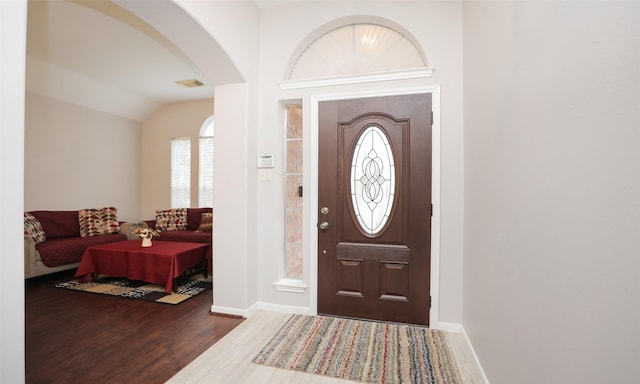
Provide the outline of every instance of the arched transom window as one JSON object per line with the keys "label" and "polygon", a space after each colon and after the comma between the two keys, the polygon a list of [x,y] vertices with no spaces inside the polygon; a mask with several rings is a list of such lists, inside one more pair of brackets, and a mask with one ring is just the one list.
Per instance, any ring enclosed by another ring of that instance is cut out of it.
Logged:
{"label": "arched transom window", "polygon": [[426,61],[420,50],[404,35],[393,29],[378,24],[351,24],[333,30],[321,36],[308,46],[299,57],[292,69],[289,80],[295,80],[369,73],[420,68],[426,67]]}

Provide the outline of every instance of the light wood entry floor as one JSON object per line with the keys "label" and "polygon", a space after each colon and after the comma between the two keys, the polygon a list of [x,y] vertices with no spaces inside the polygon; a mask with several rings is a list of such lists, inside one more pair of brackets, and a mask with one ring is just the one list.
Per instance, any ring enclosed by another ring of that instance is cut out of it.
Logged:
{"label": "light wood entry floor", "polygon": [[[247,384],[270,383],[286,384],[355,383],[350,381],[263,366],[250,362],[282,326],[290,316],[289,314],[260,311],[246,320],[225,336],[167,382],[169,384],[222,383]],[[462,334],[454,333],[449,333],[448,338],[465,384],[479,384],[483,383],[480,373]]]}

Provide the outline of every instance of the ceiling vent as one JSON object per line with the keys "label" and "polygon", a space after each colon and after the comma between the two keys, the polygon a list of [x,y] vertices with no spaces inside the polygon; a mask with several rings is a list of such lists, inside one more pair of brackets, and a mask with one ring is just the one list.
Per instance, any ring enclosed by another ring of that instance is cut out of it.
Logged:
{"label": "ceiling vent", "polygon": [[189,88],[199,87],[204,85],[205,84],[200,81],[195,79],[188,79],[190,80],[175,81],[175,83],[179,85],[184,87]]}

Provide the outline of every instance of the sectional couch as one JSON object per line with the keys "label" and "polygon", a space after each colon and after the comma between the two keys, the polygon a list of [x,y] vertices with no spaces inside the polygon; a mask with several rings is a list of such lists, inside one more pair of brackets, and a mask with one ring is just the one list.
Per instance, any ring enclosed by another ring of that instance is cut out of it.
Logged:
{"label": "sectional couch", "polygon": [[[117,220],[117,209],[113,207],[104,208],[61,211],[31,211],[24,214],[25,279],[78,267],[85,249],[89,246],[137,238],[133,231],[134,226],[139,223],[121,222]],[[156,220],[144,220],[149,227],[157,230],[160,235],[152,241],[173,241],[203,243],[209,244],[206,255],[208,272],[211,272],[212,208],[185,208],[185,209],[156,210]]]}
{"label": "sectional couch", "polygon": [[[155,219],[142,221],[149,227],[159,232],[159,236],[153,237],[152,241],[171,241],[184,242],[203,243],[208,244],[206,256],[208,272],[211,272],[212,240],[212,208],[189,208],[157,210]],[[133,239],[137,238],[132,230],[141,223],[126,223],[121,225],[121,232],[126,234],[129,239]]]}
{"label": "sectional couch", "polygon": [[120,223],[117,219],[117,210],[111,206],[105,208],[61,211],[37,211],[25,212],[24,217],[25,232],[24,237],[25,269],[25,278],[29,278],[70,269],[77,267],[85,250],[88,246],[126,240],[127,236],[120,232]]}

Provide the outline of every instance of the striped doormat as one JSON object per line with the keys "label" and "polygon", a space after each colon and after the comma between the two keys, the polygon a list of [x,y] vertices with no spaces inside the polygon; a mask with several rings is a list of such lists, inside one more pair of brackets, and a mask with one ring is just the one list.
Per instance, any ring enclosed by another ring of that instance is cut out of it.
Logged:
{"label": "striped doormat", "polygon": [[456,384],[462,382],[455,361],[446,341],[446,336],[444,332],[418,326],[317,316],[293,315],[254,359],[254,363],[281,368],[369,383],[387,383]]}

